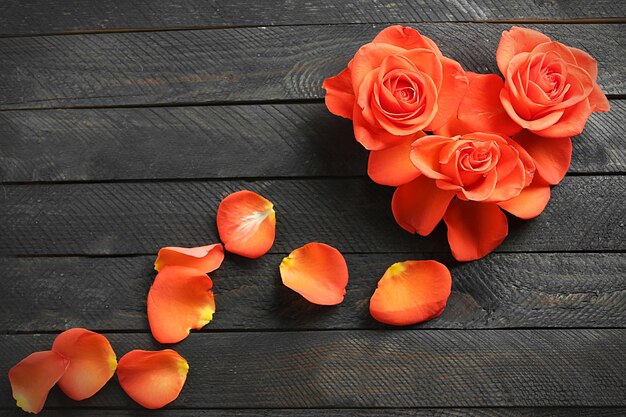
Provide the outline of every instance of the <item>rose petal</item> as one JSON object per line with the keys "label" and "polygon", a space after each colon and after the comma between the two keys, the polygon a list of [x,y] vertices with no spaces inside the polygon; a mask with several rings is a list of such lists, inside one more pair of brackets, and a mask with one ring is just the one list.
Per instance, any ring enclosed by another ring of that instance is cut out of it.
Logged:
{"label": "rose petal", "polygon": [[499,133],[509,136],[518,132],[522,129],[518,124],[509,117],[500,100],[500,91],[502,90],[504,83],[500,77],[494,74],[470,74],[469,88],[458,109],[458,118],[463,124],[467,132],[456,133],[458,134],[481,131]]}
{"label": "rose petal", "polygon": [[418,170],[427,177],[433,179],[444,179],[448,181],[449,177],[441,173],[440,164],[441,166],[440,158],[441,152],[445,145],[450,144],[452,140],[448,137],[438,136],[426,136],[414,142],[413,141],[410,157],[412,162]]}
{"label": "rose petal", "polygon": [[524,219],[529,219],[537,216],[543,212],[550,198],[550,188],[548,184],[540,180],[535,180],[531,185],[523,189],[519,195],[509,200],[498,203],[498,206],[517,217]]}
{"label": "rose petal", "polygon": [[217,215],[217,226],[220,237],[227,251],[249,258],[257,258],[268,252],[274,242],[276,220],[272,202],[253,192],[245,190],[233,193],[223,199],[218,208]]}
{"label": "rose petal", "polygon": [[409,182],[419,176],[420,172],[411,161],[411,145],[415,140],[425,136],[422,131],[417,134],[407,139],[399,145],[378,151],[372,151],[369,156],[368,165],[368,174],[371,179],[379,184],[393,186],[398,186]]}
{"label": "rose petal", "polygon": [[204,273],[209,273],[219,268],[224,258],[224,250],[222,244],[219,243],[205,246],[192,248],[176,247],[165,247],[159,250],[158,257],[154,264],[155,270],[159,271],[166,266],[183,266],[196,269]]}
{"label": "rose petal", "polygon": [[65,373],[58,382],[59,387],[66,395],[74,400],[82,400],[90,397],[97,393],[112,377],[117,366],[116,355],[106,337],[100,334],[81,328],[73,328],[58,335],[53,343],[52,350],[69,360],[69,365]]}
{"label": "rose petal", "polygon": [[150,409],[158,409],[175,400],[179,395],[185,383],[189,367],[187,361],[173,350],[168,349],[159,351],[153,351],[133,350],[122,357],[119,362],[117,373],[120,385],[127,394],[135,401],[144,407]]}
{"label": "rose petal", "polygon": [[437,95],[437,111],[435,116],[425,130],[434,131],[440,128],[456,115],[461,101],[465,95],[468,88],[468,79],[463,69],[458,62],[445,57],[441,58],[442,70],[442,83]]}
{"label": "rose petal", "polygon": [[370,301],[370,312],[373,318],[382,323],[399,326],[414,324],[432,319],[440,315],[443,311],[451,291],[451,276],[449,270],[441,263],[431,260],[424,261],[408,261],[396,263],[389,267],[381,279]]}
{"label": "rose petal", "polygon": [[508,233],[508,225],[506,216],[495,203],[477,203],[455,199],[449,206],[444,218],[448,231],[448,239],[453,256],[460,261],[469,261],[481,258],[491,252],[500,245]]}
{"label": "rose petal", "polygon": [[575,136],[581,133],[592,111],[588,98],[571,107],[566,109],[565,109],[562,115],[557,122],[544,129],[534,127],[528,128],[538,135],[549,138],[558,138]]}
{"label": "rose petal", "polygon": [[547,138],[541,137],[529,131],[522,131],[513,138],[516,142],[530,154],[535,163],[537,173],[546,181],[550,184],[558,184],[564,177],[570,165],[572,153],[572,142],[569,137],[559,138]]}
{"label": "rose petal", "polygon": [[516,55],[521,52],[531,52],[537,45],[551,41],[549,37],[537,31],[513,26],[509,31],[503,31],[496,53],[496,59],[499,70],[502,74],[506,74],[509,62]]}
{"label": "rose petal", "polygon": [[420,34],[417,30],[409,27],[399,25],[395,25],[384,28],[374,39],[372,43],[385,43],[407,49],[425,48],[433,51],[437,53],[437,55],[442,56],[441,52],[433,41],[429,38]]}
{"label": "rose petal", "polygon": [[593,112],[608,112],[610,109],[610,105],[608,100],[605,94],[597,84],[594,84],[591,92],[588,98],[592,111]]}
{"label": "rose petal", "polygon": [[288,257],[284,258],[279,267],[283,284],[289,288],[297,292],[312,303],[322,305],[336,305],[343,301],[348,281],[348,269],[344,257],[337,249],[322,243],[312,242],[292,251]]}
{"label": "rose petal", "polygon": [[351,119],[355,100],[354,92],[352,88],[351,72],[349,68],[346,68],[336,76],[325,79],[321,87],[326,90],[325,101],[326,105],[330,112],[336,115],[346,118]]}
{"label": "rose petal", "polygon": [[147,300],[147,310],[150,327],[154,338],[161,343],[176,343],[186,338],[189,334],[191,329],[200,329],[211,321],[215,310],[215,306],[211,279],[205,274],[195,269],[177,266],[165,266],[157,275],[150,289]]}
{"label": "rose petal", "polygon": [[8,375],[12,388],[12,393],[18,407],[27,412],[34,413],[38,413],[42,410],[50,390],[64,374],[69,364],[69,360],[55,352],[51,351],[34,352],[10,369]]}
{"label": "rose petal", "polygon": [[441,190],[437,187],[434,180],[422,175],[411,182],[398,187],[393,196],[392,201],[392,212],[397,223],[404,229],[411,233],[417,233],[423,236],[430,234],[440,221],[456,192],[452,191]]}
{"label": "rose petal", "polygon": [[357,52],[349,65],[351,73],[353,91],[357,94],[365,78],[371,71],[380,67],[385,58],[392,55],[401,55],[407,50],[403,48],[384,43],[370,43],[361,47]]}

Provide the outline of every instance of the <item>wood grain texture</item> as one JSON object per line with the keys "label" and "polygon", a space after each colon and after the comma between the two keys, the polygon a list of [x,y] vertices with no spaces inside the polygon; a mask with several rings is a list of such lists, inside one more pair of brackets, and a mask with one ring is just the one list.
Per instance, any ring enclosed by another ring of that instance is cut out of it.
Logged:
{"label": "wood grain texture", "polygon": [[[225,409],[213,410],[200,409],[186,410],[175,409],[157,410],[105,410],[84,408],[80,409],[52,409],[46,407],[44,417],[51,417],[160,417],[164,416],[171,417],[316,417],[468,417],[623,417],[626,413],[626,408],[599,408],[587,407],[565,408],[552,407],[538,408],[428,408],[394,409],[277,409],[229,410]],[[24,413],[20,410],[0,409],[0,417],[23,417]]]}
{"label": "wood grain texture", "polygon": [[[623,327],[626,322],[626,259],[623,254],[562,254],[495,254],[475,262],[462,264],[454,262],[450,255],[427,255],[446,264],[451,270],[453,277],[452,295],[442,316],[414,328],[467,328],[471,329],[525,327]],[[78,258],[70,257],[1,259],[4,280],[0,280],[0,332],[23,332],[60,331],[74,327],[84,327],[99,331],[148,331],[145,300],[150,286],[156,274],[152,268],[155,256],[136,257]],[[220,269],[212,273],[217,309],[214,320],[203,331],[223,330],[286,329],[308,330],[315,329],[367,329],[384,327],[369,316],[369,300],[380,278],[389,266],[397,261],[427,258],[419,254],[347,254],[346,259],[351,274],[345,301],[334,308],[313,305],[281,284],[277,268],[284,255],[268,255],[255,261],[228,256]]]}
{"label": "wood grain texture", "polygon": [[[345,252],[448,252],[443,226],[426,238],[409,234],[396,225],[389,208],[393,188],[376,185],[367,178],[337,178],[330,179],[231,181],[141,182],[17,185],[3,185],[0,190],[0,255],[137,254],[154,254],[163,246],[194,246],[218,241],[215,223],[215,213],[220,201],[232,192],[246,188],[264,195],[274,203],[277,211],[277,231],[272,253],[286,253],[310,241],[323,241]],[[552,198],[543,214],[531,221],[510,220],[509,235],[498,251],[617,251],[626,249],[626,202],[623,198],[626,188],[626,176],[584,176],[567,178],[552,191]]]}
{"label": "wood grain texture", "polygon": [[4,0],[0,6],[0,35],[16,35],[50,33],[70,33],[80,31],[103,31],[206,27],[257,26],[319,24],[454,21],[588,19],[625,18],[626,12],[619,2],[604,0],[590,2],[582,0],[532,3],[509,0],[466,1],[446,0],[438,2],[418,3],[409,0],[372,2],[366,0],[298,2],[287,0],[268,0],[258,3],[241,0],[219,0],[208,2],[201,0],[137,0],[130,3],[122,0],[81,1],[77,0],[37,0],[26,2],[15,0]]}
{"label": "wood grain texture", "polygon": [[[184,392],[171,406],[177,408],[209,408],[396,407],[584,406],[626,406],[626,329],[605,329],[601,330],[480,330],[359,331],[222,333],[194,335],[174,347],[191,365]],[[0,374],[6,375],[8,368],[32,351],[50,348],[54,335],[0,336],[0,351],[3,357]],[[113,380],[98,395],[77,404],[54,390],[48,399],[49,407],[87,407],[138,408]],[[134,348],[160,349],[148,334],[108,334],[108,338],[119,356]],[[14,407],[14,401],[7,395],[1,395],[0,408]],[[8,392],[8,379],[0,378],[0,392]]]}
{"label": "wood grain texture", "polygon": [[[304,104],[244,105],[229,106],[51,110],[0,112],[0,182],[56,181],[97,181],[104,180],[216,178],[365,175],[368,154],[353,138],[351,121],[330,114],[323,103]],[[626,100],[611,100],[611,112],[593,114],[582,134],[575,139],[570,173],[626,173],[626,151],[623,145],[626,129],[623,122],[626,118]]]}
{"label": "wood grain texture", "polygon": [[[358,48],[372,39],[384,27],[373,25],[339,25],[335,26],[294,26],[181,31],[147,32],[16,38],[0,38],[0,109],[167,104],[172,103],[213,103],[299,99],[318,99],[323,97],[322,81],[343,69]],[[588,51],[600,62],[599,84],[608,94],[625,94],[626,88],[622,79],[622,71],[626,64],[626,56],[617,52],[626,41],[625,24],[580,24],[576,25],[544,24],[527,26],[540,30],[562,42]],[[468,69],[481,73],[496,72],[495,53],[501,32],[509,28],[510,24],[425,24],[415,26],[437,42],[444,53],[457,60]]]}

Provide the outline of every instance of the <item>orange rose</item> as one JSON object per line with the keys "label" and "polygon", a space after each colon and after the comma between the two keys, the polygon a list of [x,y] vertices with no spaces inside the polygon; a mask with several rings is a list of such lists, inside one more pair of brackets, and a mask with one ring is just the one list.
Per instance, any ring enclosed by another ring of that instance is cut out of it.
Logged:
{"label": "orange rose", "polygon": [[514,27],[509,31],[504,32],[497,50],[497,62],[505,80],[494,74],[479,74],[467,73],[470,83],[469,88],[458,109],[458,118],[434,133],[447,134],[451,131],[459,132],[484,131],[498,132],[513,135],[526,128],[539,137],[559,138],[564,139],[581,133],[587,120],[592,112],[607,112],[610,108],[608,100],[596,82],[598,72],[596,61],[584,51],[561,44],[534,30]]}
{"label": "orange rose", "polygon": [[466,261],[480,258],[494,250],[504,239],[508,232],[508,222],[501,208],[521,218],[535,217],[543,211],[550,197],[550,186],[540,178],[535,180],[535,163],[529,154],[514,141],[496,134],[477,132],[454,137],[430,136],[419,138],[412,143],[410,154],[400,151],[400,145],[392,151],[379,151],[387,154],[376,154],[375,158],[388,159],[394,158],[396,166],[405,167],[408,158],[416,169],[403,168],[403,175],[388,176],[388,171],[375,169],[379,165],[370,158],[370,172],[377,181],[391,182],[413,178],[411,182],[405,182],[397,188],[392,200],[392,211],[397,223],[407,231],[425,236],[431,233],[438,223],[443,219],[448,227],[448,240],[453,254],[457,260]]}
{"label": "orange rose", "polygon": [[339,75],[326,79],[322,87],[326,90],[325,103],[332,113],[353,120],[355,137],[368,150],[381,150],[398,144],[408,137],[414,135],[422,130],[433,130],[445,124],[456,112],[459,103],[467,88],[467,79],[464,71],[457,62],[443,56],[433,41],[408,27],[392,26],[381,31],[372,42],[360,48],[348,65]]}

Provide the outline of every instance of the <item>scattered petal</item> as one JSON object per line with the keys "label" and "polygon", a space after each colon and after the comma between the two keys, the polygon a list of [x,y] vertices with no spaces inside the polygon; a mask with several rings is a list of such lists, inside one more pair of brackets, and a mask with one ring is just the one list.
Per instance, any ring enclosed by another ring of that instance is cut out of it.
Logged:
{"label": "scattered petal", "polygon": [[191,329],[200,329],[212,320],[215,309],[215,305],[211,279],[205,274],[195,269],[177,266],[165,266],[157,275],[148,295],[147,308],[149,323],[154,338],[161,343],[176,343],[184,339],[188,336]]}
{"label": "scattered petal", "polygon": [[12,389],[13,396],[18,407],[27,412],[37,414],[42,410],[50,390],[64,374],[69,364],[69,360],[57,353],[52,351],[43,351],[33,353],[21,361],[10,369],[8,374]]}
{"label": "scattered petal", "polygon": [[224,250],[221,243],[204,246],[191,248],[175,247],[165,247],[159,250],[158,257],[154,264],[155,270],[159,271],[166,266],[182,266],[196,269],[204,273],[209,273],[219,268],[224,258]]}
{"label": "scattered petal", "polygon": [[382,323],[399,326],[414,324],[432,319],[440,315],[443,311],[451,291],[451,276],[447,267],[440,263],[432,260],[424,261],[408,261],[396,263],[389,267],[381,279],[370,301],[370,312],[373,318]]}
{"label": "scattered petal", "polygon": [[455,199],[449,206],[444,218],[448,231],[447,236],[453,256],[460,261],[470,261],[484,257],[500,245],[508,233],[508,224],[506,216],[495,203],[480,203]]}
{"label": "scattered petal", "polygon": [[101,389],[112,377],[117,366],[116,355],[106,337],[97,333],[81,328],[74,328],[61,333],[55,340],[51,350],[70,360],[69,365],[65,373],[58,382],[59,387],[69,397],[77,401],[91,397]]}
{"label": "scattered petal", "polygon": [[348,281],[348,269],[344,258],[338,250],[328,245],[322,243],[312,242],[293,251],[288,257],[284,258],[280,265],[280,273],[284,285],[297,292],[312,303],[322,305],[336,305],[343,301]]}
{"label": "scattered petal", "polygon": [[120,360],[117,372],[120,385],[127,394],[135,401],[144,407],[150,409],[158,409],[175,400],[179,395],[185,383],[189,367],[187,361],[176,352],[169,349],[158,351],[152,351],[134,350],[123,356]]}
{"label": "scattered petal", "polygon": [[253,192],[245,190],[231,194],[222,200],[217,212],[217,225],[220,238],[228,251],[249,258],[257,258],[267,253],[273,244],[275,236],[275,213],[272,203],[263,197]]}

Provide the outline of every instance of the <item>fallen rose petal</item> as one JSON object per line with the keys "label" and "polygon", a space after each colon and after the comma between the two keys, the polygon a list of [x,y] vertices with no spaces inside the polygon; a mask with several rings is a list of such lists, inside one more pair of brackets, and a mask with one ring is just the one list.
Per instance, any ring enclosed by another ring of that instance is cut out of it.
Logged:
{"label": "fallen rose petal", "polygon": [[220,238],[228,251],[249,258],[257,258],[268,252],[274,241],[276,220],[272,202],[253,192],[245,190],[230,194],[220,203],[217,213],[217,225]]}
{"label": "fallen rose petal", "polygon": [[450,202],[455,195],[454,191],[442,190],[436,186],[435,180],[427,178],[424,174],[413,181],[397,188],[392,199],[392,209],[393,215],[397,223],[404,229],[411,233],[417,233],[423,236],[430,234],[443,217]]}
{"label": "fallen rose petal", "polygon": [[165,247],[159,250],[158,257],[154,264],[155,270],[159,271],[166,266],[181,266],[193,268],[205,273],[209,273],[219,268],[223,261],[224,257],[224,250],[221,243],[204,246],[191,248],[175,247]]}
{"label": "fallen rose petal", "polygon": [[189,367],[187,361],[175,351],[168,349],[159,351],[133,350],[122,357],[119,362],[117,373],[121,387],[132,399],[144,407],[150,409],[158,409],[175,400],[179,395],[185,383]]}
{"label": "fallen rose petal", "polygon": [[33,353],[21,361],[10,369],[8,375],[12,388],[12,393],[18,407],[27,412],[38,414],[42,410],[50,390],[59,380],[64,374],[69,364],[69,360],[57,353],[52,351],[43,351]]}
{"label": "fallen rose petal", "polygon": [[66,395],[74,400],[81,400],[91,397],[105,385],[113,375],[117,366],[116,356],[108,340],[103,335],[81,328],[74,328],[61,333],[55,340],[52,347],[52,351],[56,352],[69,360],[69,365],[65,373],[58,382],[59,387]]}
{"label": "fallen rose petal", "polygon": [[321,305],[335,305],[343,301],[348,281],[348,269],[344,258],[338,250],[326,244],[314,242],[305,245],[293,251],[288,257],[284,258],[279,267],[283,284],[289,288],[297,292],[310,302]]}
{"label": "fallen rose petal", "polygon": [[480,203],[455,199],[449,206],[444,218],[448,231],[447,236],[453,256],[460,261],[470,261],[484,257],[500,245],[508,233],[508,224],[506,216],[495,203]]}
{"label": "fallen rose petal", "polygon": [[554,185],[559,183],[564,177],[570,165],[572,154],[572,142],[570,137],[556,138],[544,138],[536,135],[529,131],[523,131],[513,138],[532,158],[535,164],[537,174],[550,184]]}
{"label": "fallen rose petal", "polygon": [[215,304],[212,289],[212,280],[205,274],[195,269],[177,266],[165,266],[157,275],[150,289],[147,300],[147,310],[150,327],[154,338],[161,343],[176,343],[186,338],[189,334],[191,329],[200,329],[212,320],[215,309]]}
{"label": "fallen rose petal", "polygon": [[371,179],[379,184],[393,186],[397,186],[408,183],[420,175],[420,171],[417,168],[411,161],[411,145],[415,140],[425,136],[424,132],[419,133],[405,140],[401,144],[378,151],[371,151],[369,156],[368,165],[368,174]]}
{"label": "fallen rose petal", "polygon": [[431,260],[424,261],[408,261],[396,263],[389,267],[381,279],[370,301],[370,312],[373,318],[382,323],[399,326],[414,324],[432,319],[440,315],[443,311],[451,291],[451,276],[449,270],[441,263]]}

